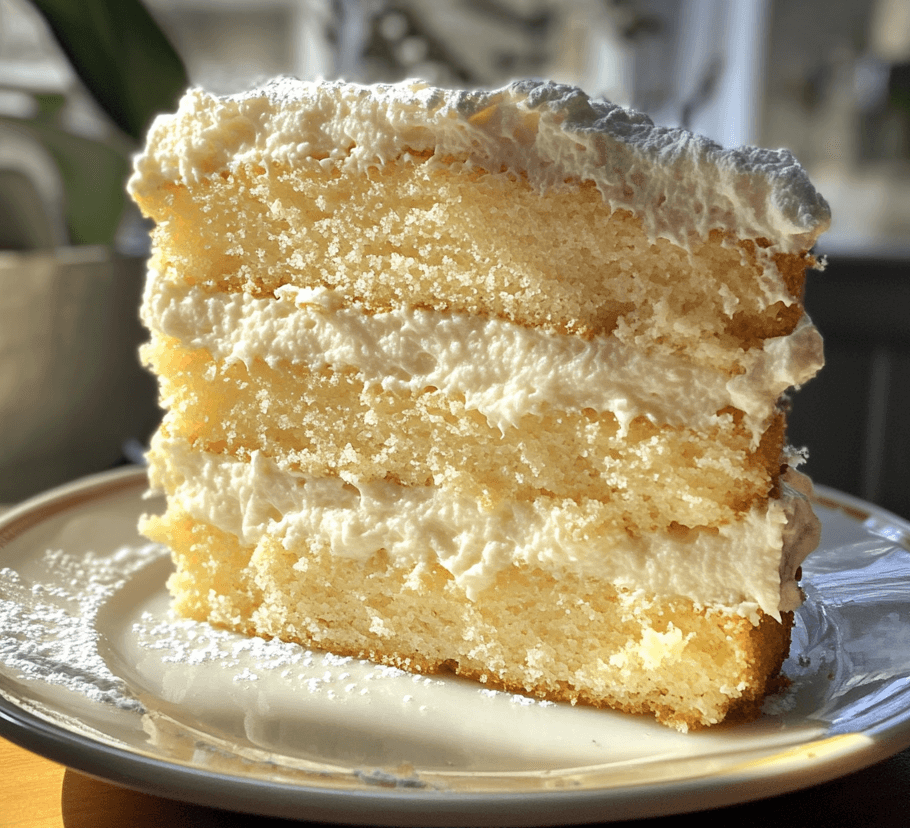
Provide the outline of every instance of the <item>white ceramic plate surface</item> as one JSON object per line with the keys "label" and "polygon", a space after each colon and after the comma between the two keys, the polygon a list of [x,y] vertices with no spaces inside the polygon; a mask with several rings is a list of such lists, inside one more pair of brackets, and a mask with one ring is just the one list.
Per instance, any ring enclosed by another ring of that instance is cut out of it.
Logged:
{"label": "white ceramic plate surface", "polygon": [[131,468],[79,480],[24,503],[0,518],[0,735],[70,767],[138,790],[238,811],[333,822],[409,825],[552,825],[653,816],[732,804],[803,788],[870,765],[910,745],[910,523],[868,504],[819,486],[818,512],[824,525],[821,547],[803,567],[807,601],[799,612],[787,672],[791,689],[770,701],[760,721],[685,735],[645,718],[527,699],[454,678],[424,677],[291,645],[241,637],[170,616],[165,584],[171,565],[165,551],[144,541],[135,531],[137,516],[161,505],[144,499],[145,471]]}

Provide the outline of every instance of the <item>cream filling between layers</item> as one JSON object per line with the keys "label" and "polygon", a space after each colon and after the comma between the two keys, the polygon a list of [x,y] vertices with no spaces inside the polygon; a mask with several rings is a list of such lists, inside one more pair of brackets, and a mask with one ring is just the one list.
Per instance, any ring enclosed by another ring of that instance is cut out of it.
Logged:
{"label": "cream filling between layers", "polygon": [[150,479],[153,489],[166,491],[170,501],[196,519],[235,535],[245,544],[254,545],[267,534],[276,536],[288,550],[306,550],[311,543],[342,557],[365,560],[383,548],[394,566],[410,568],[439,562],[473,601],[500,571],[521,564],[557,575],[567,572],[602,580],[630,591],[685,597],[701,605],[739,614],[757,624],[759,608],[773,617],[800,604],[801,597],[792,576],[812,544],[798,524],[815,520],[800,494],[786,486],[784,498],[747,512],[740,522],[679,537],[656,533],[633,539],[620,529],[606,534],[598,526],[597,513],[573,502],[547,499],[506,504],[489,511],[454,491],[433,487],[407,487],[383,481],[355,486],[335,478],[309,479],[256,450],[248,463],[229,456],[194,451],[187,441],[157,435],[150,454]]}
{"label": "cream filling between layers", "polygon": [[776,399],[789,387],[809,380],[822,365],[821,337],[806,317],[791,335],[767,340],[762,348],[743,353],[745,373],[732,377],[673,355],[647,355],[606,335],[588,340],[529,328],[505,320],[406,308],[369,315],[361,305],[344,305],[340,295],[331,289],[280,287],[273,298],[258,299],[247,294],[212,294],[150,273],[143,305],[143,319],[150,328],[175,338],[189,348],[204,348],[218,361],[241,361],[249,367],[258,357],[273,367],[285,362],[312,370],[355,368],[367,386],[380,385],[384,390],[417,393],[430,386],[450,395],[463,395],[466,408],[478,410],[501,433],[518,425],[523,415],[540,413],[545,406],[574,412],[587,408],[615,414],[623,434],[634,417],[643,415],[656,423],[707,429],[730,417],[716,413],[730,405],[742,411],[755,448],[775,408]]}

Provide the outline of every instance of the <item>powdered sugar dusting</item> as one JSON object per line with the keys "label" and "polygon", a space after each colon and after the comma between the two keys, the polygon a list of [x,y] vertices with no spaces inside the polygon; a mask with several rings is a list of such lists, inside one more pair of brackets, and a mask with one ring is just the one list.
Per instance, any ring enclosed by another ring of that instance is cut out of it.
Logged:
{"label": "powdered sugar dusting", "polygon": [[259,637],[247,637],[200,622],[167,614],[163,619],[153,612],[144,612],[131,629],[139,653],[154,653],[154,661],[164,665],[179,665],[186,668],[214,666],[232,683],[251,682],[268,682],[271,687],[277,678],[284,680],[285,686],[316,695],[335,697],[368,696],[381,683],[383,695],[397,695],[404,703],[415,700],[411,688],[416,686],[422,692],[445,684],[439,677],[408,673],[398,668],[312,649],[276,639],[267,640]]}
{"label": "powdered sugar dusting", "polygon": [[49,549],[41,557],[33,573],[24,574],[9,568],[0,569],[0,662],[24,680],[38,680],[73,691],[92,700],[127,710],[142,711],[142,706],[123,681],[112,673],[99,652],[98,614],[107,601],[130,580],[131,575],[164,553],[160,546],[147,544],[140,546],[122,546],[109,553],[86,552],[75,557],[59,549]]}
{"label": "powdered sugar dusting", "polygon": [[[179,665],[185,668],[216,666],[224,681],[234,684],[258,682],[270,688],[259,688],[264,692],[303,691],[310,695],[338,699],[381,695],[387,702],[396,699],[405,704],[416,703],[419,710],[425,710],[434,693],[452,679],[410,673],[395,667],[306,648],[300,645],[275,639],[268,640],[258,637],[247,637],[194,620],[174,617],[172,613],[163,618],[147,610],[131,628],[139,652],[154,653],[156,662],[165,665]],[[464,685],[480,698],[498,699],[519,707],[554,707],[553,702],[497,690],[465,681]],[[273,684],[277,679],[283,686],[279,689]]]}

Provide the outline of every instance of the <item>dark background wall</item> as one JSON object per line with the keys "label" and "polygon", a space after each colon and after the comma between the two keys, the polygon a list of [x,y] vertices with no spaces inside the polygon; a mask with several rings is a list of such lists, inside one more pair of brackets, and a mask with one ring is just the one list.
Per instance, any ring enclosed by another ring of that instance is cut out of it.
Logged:
{"label": "dark background wall", "polygon": [[826,270],[809,274],[806,301],[808,312],[825,337],[826,368],[794,396],[789,439],[794,445],[809,447],[810,458],[805,470],[817,481],[871,501],[904,517],[910,516],[910,301],[910,265],[907,261],[833,256]]}

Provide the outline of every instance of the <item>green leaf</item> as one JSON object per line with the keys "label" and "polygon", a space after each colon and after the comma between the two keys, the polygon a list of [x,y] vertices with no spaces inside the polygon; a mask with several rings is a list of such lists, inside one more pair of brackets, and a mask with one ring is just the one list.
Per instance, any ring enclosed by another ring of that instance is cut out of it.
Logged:
{"label": "green leaf", "polygon": [[71,242],[75,244],[113,244],[126,200],[124,185],[130,165],[128,156],[103,143],[68,133],[39,119],[28,121],[14,121],[18,129],[26,131],[51,154],[59,170],[65,191],[64,209]]}
{"label": "green leaf", "polygon": [[140,0],[33,0],[35,5],[44,17],[83,83],[116,124],[128,135],[138,141],[142,139],[153,117],[160,112],[174,110],[180,96],[187,86],[187,75],[181,59]]}

